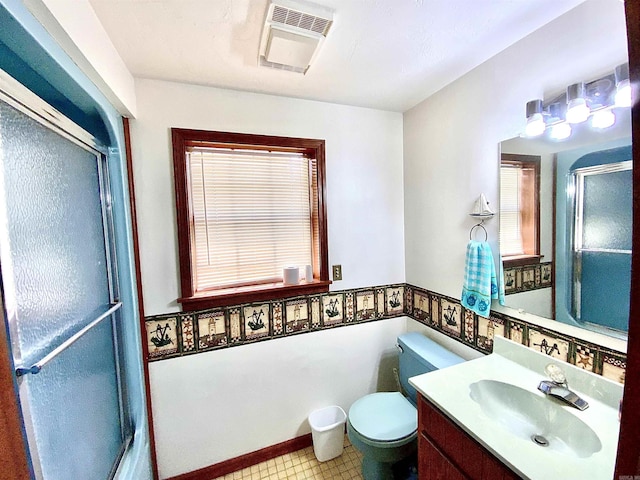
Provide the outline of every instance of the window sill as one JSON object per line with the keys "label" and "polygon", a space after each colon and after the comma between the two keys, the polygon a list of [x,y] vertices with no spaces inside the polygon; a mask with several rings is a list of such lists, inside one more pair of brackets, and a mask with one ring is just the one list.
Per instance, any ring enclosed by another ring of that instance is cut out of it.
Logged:
{"label": "window sill", "polygon": [[315,294],[328,292],[331,281],[315,280],[311,282],[304,282],[294,285],[285,285],[282,283],[274,283],[241,287],[237,287],[212,291],[202,292],[190,297],[180,298],[177,301],[182,304],[183,311],[188,312],[211,308],[234,305],[245,303],[266,301],[303,295]]}
{"label": "window sill", "polygon": [[504,268],[519,266],[535,265],[540,263],[543,257],[542,255],[518,255],[516,256],[502,257],[503,265]]}

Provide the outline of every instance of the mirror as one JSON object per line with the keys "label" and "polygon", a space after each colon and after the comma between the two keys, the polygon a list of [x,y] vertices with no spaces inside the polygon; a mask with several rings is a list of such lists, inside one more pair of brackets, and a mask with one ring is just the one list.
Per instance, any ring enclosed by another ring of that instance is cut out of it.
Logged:
{"label": "mirror", "polygon": [[[572,136],[562,141],[550,139],[547,134],[532,138],[518,137],[501,142],[501,252],[504,261],[506,305],[522,314],[532,314],[626,340],[629,306],[632,208],[631,187],[631,117],[629,108],[615,108],[616,123],[607,129],[594,129],[587,122],[574,126]],[[514,202],[531,191],[519,192],[515,201],[509,186],[517,168],[520,188],[539,190],[539,227],[535,219],[510,219],[509,214]],[[532,250],[526,255],[505,255],[523,248],[509,246],[510,238],[503,238],[514,222],[522,229],[532,228],[538,232],[534,237]],[[537,161],[539,171],[533,167]]]}

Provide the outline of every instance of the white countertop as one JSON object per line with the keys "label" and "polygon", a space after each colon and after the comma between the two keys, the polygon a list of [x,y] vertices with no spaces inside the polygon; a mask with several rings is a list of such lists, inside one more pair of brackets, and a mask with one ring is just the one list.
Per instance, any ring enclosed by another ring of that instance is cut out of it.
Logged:
{"label": "white countertop", "polygon": [[[619,432],[618,403],[623,393],[622,385],[574,366],[559,361],[501,337],[495,337],[493,354],[440,370],[410,378],[409,382],[426,398],[435,405],[452,420],[521,477],[532,480],[555,478],[566,480],[576,479],[609,480],[613,477]],[[523,388],[542,397],[546,396],[536,388],[541,381],[549,378],[543,373],[547,363],[555,363],[561,367],[567,377],[570,389],[589,402],[589,408],[581,411],[570,406],[562,407],[579,418],[596,432],[602,444],[602,449],[586,458],[559,453],[549,448],[541,447],[528,440],[513,435],[484,413],[480,405],[471,399],[469,386],[480,380],[496,380]]]}

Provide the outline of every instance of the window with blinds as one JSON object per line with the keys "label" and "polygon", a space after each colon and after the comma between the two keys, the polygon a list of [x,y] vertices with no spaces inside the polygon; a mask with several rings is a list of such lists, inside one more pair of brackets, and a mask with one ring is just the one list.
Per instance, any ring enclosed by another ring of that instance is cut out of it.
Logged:
{"label": "window with blinds", "polygon": [[539,256],[539,157],[519,156],[527,159],[518,159],[517,155],[503,154],[500,171],[500,248],[502,257]]}
{"label": "window with blinds", "polygon": [[[172,134],[181,289],[181,302],[185,311],[328,291],[329,279],[326,219],[324,140],[181,129],[173,128]],[[282,283],[283,267],[312,265],[314,280],[291,286]]]}
{"label": "window with blinds", "polygon": [[192,234],[194,251],[195,291],[201,291],[215,288],[264,283],[282,282],[282,267],[318,264],[313,249],[313,217],[317,217],[317,202],[313,202],[317,189],[314,160],[305,157],[302,153],[274,152],[201,147],[190,147],[187,153],[191,198]]}
{"label": "window with blinds", "polygon": [[502,165],[500,172],[500,248],[502,256],[523,255],[524,253],[521,228],[520,191],[520,182],[521,178],[519,168],[511,165]]}

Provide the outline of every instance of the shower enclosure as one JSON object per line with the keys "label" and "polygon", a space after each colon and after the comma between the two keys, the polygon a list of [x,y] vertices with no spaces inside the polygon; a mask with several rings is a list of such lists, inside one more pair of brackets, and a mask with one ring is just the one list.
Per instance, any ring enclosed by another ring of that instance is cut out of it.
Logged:
{"label": "shower enclosure", "polygon": [[[630,301],[630,280],[632,241],[632,167],[630,147],[620,147],[587,154],[575,161],[569,170],[567,181],[567,235],[568,241],[564,252],[567,266],[564,277],[557,280],[566,282],[566,296],[555,299],[562,302],[573,320],[592,329],[613,334],[617,332],[624,334],[628,329],[628,316]],[[562,307],[556,316],[561,319]],[[558,241],[557,248],[563,244]],[[561,287],[557,292],[564,292]]]}
{"label": "shower enclosure", "polygon": [[121,306],[115,255],[109,182],[105,150],[89,135],[0,71],[0,260],[3,314],[10,339],[20,401],[33,472],[37,479],[108,479],[115,475],[121,457],[131,439],[132,431],[123,372],[123,351],[121,325]]}
{"label": "shower enclosure", "polygon": [[572,312],[577,320],[589,322],[599,319],[598,324],[604,327],[622,331],[628,331],[629,293],[631,260],[632,194],[632,169],[630,161],[575,169],[572,174],[575,185],[575,220],[573,246],[573,281]]}

